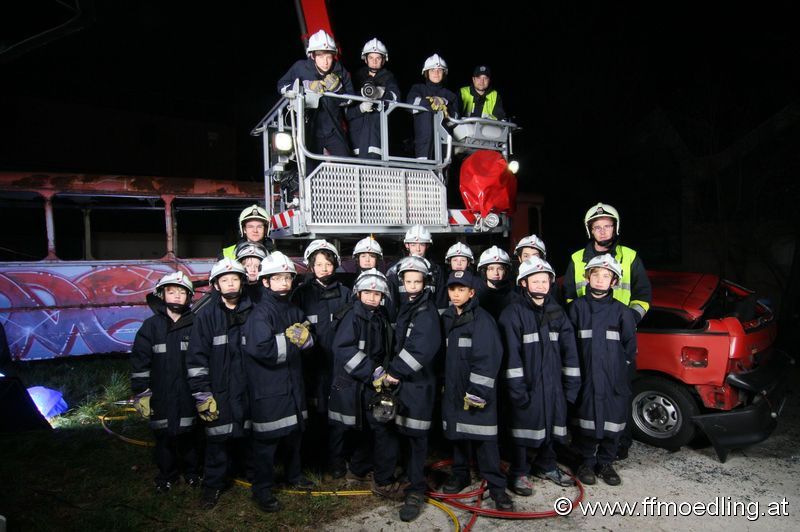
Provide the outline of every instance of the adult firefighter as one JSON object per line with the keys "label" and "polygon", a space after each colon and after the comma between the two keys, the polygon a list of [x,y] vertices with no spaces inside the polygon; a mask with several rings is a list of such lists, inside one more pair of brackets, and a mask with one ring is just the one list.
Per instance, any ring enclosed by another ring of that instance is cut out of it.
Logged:
{"label": "adult firefighter", "polygon": [[233,460],[249,446],[249,435],[251,426],[250,405],[247,395],[247,371],[242,350],[242,328],[252,309],[252,303],[243,292],[247,272],[239,262],[226,258],[217,262],[211,269],[209,281],[214,289],[214,295],[195,317],[187,355],[187,374],[190,389],[195,399],[197,412],[206,425],[206,449],[202,499],[201,504],[205,510],[215,506],[223,490],[227,489]]}
{"label": "adult firefighter", "polygon": [[381,145],[380,114],[376,113],[378,101],[400,101],[401,93],[394,75],[385,66],[389,59],[388,51],[385,45],[376,38],[372,38],[362,48],[361,58],[366,64],[355,73],[353,80],[356,88],[363,97],[371,98],[374,102],[357,102],[348,109],[346,114],[350,128],[350,135],[355,155],[362,158],[380,159],[383,152],[383,146]]}
{"label": "adult firefighter", "polygon": [[473,117],[497,120],[505,120],[506,114],[502,104],[502,100],[499,94],[491,85],[491,71],[489,67],[485,65],[479,65],[474,69],[472,77],[472,82],[470,86],[465,86],[460,89],[460,95],[462,107],[462,117],[467,118]]}
{"label": "adult firefighter", "polygon": [[240,238],[237,243],[224,248],[220,254],[219,259],[228,258],[233,260],[237,259],[236,252],[239,247],[248,243],[259,244],[263,246],[267,252],[275,248],[268,236],[270,225],[270,220],[267,211],[255,203],[241,211],[238,219]]}
{"label": "adult firefighter", "polygon": [[[457,95],[443,85],[448,72],[447,62],[436,53],[425,60],[422,71],[425,81],[412,86],[408,95],[407,102],[411,104],[421,106],[433,112],[442,111],[446,117],[458,118],[458,111]],[[421,159],[428,159],[433,157],[434,152],[433,148],[435,137],[431,115],[425,112],[414,110],[414,145],[415,157]]]}
{"label": "adult firefighter", "polygon": [[[353,88],[350,75],[335,58],[338,50],[332,37],[322,29],[311,36],[306,50],[307,59],[299,60],[278,80],[277,89],[279,93],[289,95],[296,80],[304,86],[308,102],[312,94],[321,95],[326,92],[340,94],[353,94]],[[324,150],[334,156],[351,156],[343,125],[344,117],[341,106],[347,102],[338,98],[320,97],[315,111],[310,105],[308,109],[311,119],[309,140],[309,146],[312,152],[322,154]]]}

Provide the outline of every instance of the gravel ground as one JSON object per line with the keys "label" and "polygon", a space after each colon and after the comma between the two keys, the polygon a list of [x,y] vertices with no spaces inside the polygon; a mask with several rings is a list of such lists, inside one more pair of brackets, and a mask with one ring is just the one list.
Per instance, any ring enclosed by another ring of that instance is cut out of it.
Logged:
{"label": "gravel ground", "polygon": [[[584,504],[636,504],[632,515],[585,515],[577,504],[568,516],[535,520],[505,520],[479,517],[472,530],[529,530],[534,527],[553,531],[590,530],[719,531],[761,530],[778,531],[800,531],[800,396],[795,394],[788,397],[778,428],[768,440],[745,449],[732,451],[725,463],[720,463],[711,446],[695,449],[686,447],[675,453],[636,442],[631,449],[629,458],[616,465],[623,482],[614,488],[601,483],[586,487]],[[428,504],[414,523],[402,523],[397,516],[399,505],[391,504],[327,525],[325,530],[371,531],[380,530],[453,530],[454,524],[443,511]],[[531,498],[513,496],[517,511],[539,512],[551,510],[555,501],[561,497],[576,498],[577,488],[565,489],[535,478],[535,493]],[[469,522],[470,514],[455,510],[462,528]],[[701,509],[701,504],[708,509],[705,515],[697,515],[692,508]],[[641,506],[647,497],[655,503],[646,508]],[[486,506],[493,507],[488,499]]]}

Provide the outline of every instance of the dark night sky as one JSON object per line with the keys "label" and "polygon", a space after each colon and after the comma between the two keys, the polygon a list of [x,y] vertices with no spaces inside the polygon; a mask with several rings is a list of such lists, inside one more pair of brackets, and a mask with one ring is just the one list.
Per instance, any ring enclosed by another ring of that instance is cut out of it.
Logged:
{"label": "dark night sky", "polygon": [[[631,232],[646,214],[634,180],[658,171],[661,156],[634,147],[655,116],[664,117],[695,158],[720,152],[797,99],[800,65],[796,17],[790,1],[759,3],[709,2],[526,2],[365,2],[332,0],[329,5],[333,27],[344,52],[343,62],[351,71],[359,66],[360,49],[366,40],[376,35],[390,47],[390,67],[405,90],[419,80],[424,58],[437,51],[450,63],[449,86],[454,89],[467,83],[474,64],[489,63],[508,110],[526,130],[516,138],[516,153],[522,164],[522,188],[545,193],[551,235],[569,220],[571,243],[581,237],[575,221],[598,197],[619,205],[629,216]],[[292,0],[248,2],[93,1],[92,20],[85,29],[22,54],[6,54],[2,63],[0,146],[0,168],[132,173],[260,179],[261,147],[247,132],[276,100],[275,81],[303,52]],[[55,0],[29,0],[1,17],[0,43],[5,46],[69,18]],[[219,161],[213,153],[200,157],[188,140],[184,154],[179,142],[165,155],[163,120],[203,126],[233,137]],[[135,119],[148,116],[154,129],[125,136],[111,127],[102,135],[95,130],[104,121]],[[118,134],[148,157],[124,157],[112,143]],[[662,169],[660,188],[670,189],[668,172]]]}

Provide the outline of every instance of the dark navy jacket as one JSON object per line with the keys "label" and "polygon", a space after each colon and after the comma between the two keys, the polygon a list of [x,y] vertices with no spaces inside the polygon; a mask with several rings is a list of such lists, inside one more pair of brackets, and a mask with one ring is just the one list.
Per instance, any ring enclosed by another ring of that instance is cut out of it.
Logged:
{"label": "dark navy jacket", "polygon": [[426,435],[431,425],[436,385],[435,366],[436,358],[441,346],[441,331],[438,311],[432,300],[432,293],[425,291],[413,301],[402,304],[397,317],[394,353],[387,372],[401,381],[399,392],[400,407],[395,421],[400,432],[415,436]]}
{"label": "dark navy jacket", "polygon": [[536,306],[528,295],[503,310],[499,322],[507,357],[503,372],[510,400],[510,423],[512,436],[517,444],[536,447],[551,440],[566,441],[567,403],[574,403],[580,388],[581,380],[578,356],[573,327],[566,314],[550,295],[546,297],[543,306]]}
{"label": "dark navy jacket", "polygon": [[[346,114],[350,128],[350,133],[355,153],[362,157],[372,154],[379,157],[382,152],[380,133],[380,114],[376,112],[363,112],[360,108],[361,102],[357,101],[347,109]],[[384,88],[384,94],[380,99],[386,101],[401,101],[401,92],[393,74],[385,68],[378,70],[374,76],[369,76],[369,68],[365,66],[356,71],[354,78],[355,89],[360,94],[362,88],[368,80],[376,86]]]}
{"label": "dark navy jacket", "polygon": [[185,313],[175,322],[167,315],[165,301],[150,293],[146,299],[154,314],[143,322],[135,338],[131,355],[131,389],[134,394],[142,393],[149,388],[152,393],[150,404],[152,411],[149,425],[155,430],[165,430],[171,435],[191,430],[197,421],[195,404],[186,379],[186,358],[194,315],[190,312]]}
{"label": "dark navy jacket", "polygon": [[628,307],[608,295],[600,300],[588,294],[573,301],[569,309],[569,315],[576,333],[580,357],[582,384],[576,403],[575,414],[571,421],[582,432],[599,439],[606,437],[619,437],[626,425],[631,392],[628,374],[628,366],[635,363],[636,350],[635,319]]}
{"label": "dark navy jacket", "polygon": [[242,297],[235,309],[230,310],[225,307],[220,294],[214,291],[210,301],[196,314],[187,355],[187,371],[189,386],[193,394],[212,393],[215,399],[219,413],[219,419],[206,424],[206,436],[213,441],[223,441],[231,437],[237,438],[245,436],[251,427],[251,423],[245,363],[241,348],[242,338],[241,330],[252,309],[252,304],[246,295]]}
{"label": "dark navy jacket", "polygon": [[[442,402],[443,427],[447,438],[453,440],[467,439],[474,440],[496,440],[498,433],[496,380],[502,363],[503,352],[500,336],[494,320],[487,312],[478,306],[477,298],[473,297],[466,305],[461,315],[457,315],[454,307],[449,307],[442,315],[446,345],[445,374],[445,387]],[[462,409],[466,392],[486,400],[485,408]]]}
{"label": "dark navy jacket", "polygon": [[451,118],[457,118],[459,114],[459,108],[458,97],[455,93],[444,86],[443,83],[436,83],[426,80],[425,82],[412,85],[407,98],[407,103],[421,106],[430,109],[430,102],[426,97],[433,97],[437,96],[443,98],[446,102],[448,113]]}
{"label": "dark navy jacket", "polygon": [[305,318],[301,310],[289,302],[288,297],[282,298],[267,288],[262,296],[262,300],[253,310],[243,328],[243,350],[245,354],[252,421],[252,433],[255,438],[270,439],[277,438],[303,428],[307,415],[300,348],[287,340],[285,330],[294,323],[302,323]]}
{"label": "dark navy jacket", "polygon": [[[449,300],[447,295],[446,280],[443,268],[440,265],[425,258],[426,262],[429,264],[430,278],[430,284],[426,283],[425,290],[432,293],[432,299],[438,310],[440,315],[449,305]],[[386,275],[389,286],[392,293],[393,302],[395,309],[408,299],[403,285],[397,273],[398,268],[402,258],[387,270]]]}
{"label": "dark navy jacket", "polygon": [[325,287],[311,275],[306,281],[295,289],[291,296],[292,303],[299,307],[312,326],[315,342],[310,351],[304,355],[304,372],[308,395],[313,398],[316,411],[327,414],[327,403],[333,374],[333,343],[335,331],[333,324],[333,315],[348,303],[352,297],[352,292],[336,280]]}
{"label": "dark navy jacket", "polygon": [[509,280],[501,281],[499,288],[492,288],[488,286],[487,281],[483,279],[477,291],[477,296],[480,306],[488,312],[496,320],[498,320],[502,312],[509,306],[514,303],[522,300],[522,296],[513,286]]}
{"label": "dark navy jacket", "polygon": [[381,308],[372,312],[358,300],[355,300],[336,326],[333,348],[334,356],[334,377],[330,395],[328,415],[329,422],[361,429],[364,425],[364,412],[369,401],[375,395],[371,383],[374,370],[383,365],[392,349],[391,330],[385,310]]}

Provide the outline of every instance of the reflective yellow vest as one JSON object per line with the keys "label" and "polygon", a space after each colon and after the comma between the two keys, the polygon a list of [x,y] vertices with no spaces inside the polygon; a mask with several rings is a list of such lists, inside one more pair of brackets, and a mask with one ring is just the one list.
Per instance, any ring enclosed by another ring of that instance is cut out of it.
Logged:
{"label": "reflective yellow vest", "polygon": [[236,256],[235,253],[237,245],[235,244],[230,246],[229,247],[223,248],[222,252],[223,258],[229,258],[232,260],[236,260]]}
{"label": "reflective yellow vest", "polygon": [[[636,251],[630,248],[621,245],[617,245],[616,250],[615,257],[622,267],[623,275],[616,286],[613,289],[613,298],[630,307],[638,306],[642,308],[645,314],[649,309],[650,305],[648,302],[639,300],[632,300],[631,285],[631,277],[632,265],[636,257]],[[583,259],[585,249],[580,249],[571,256],[574,268],[574,278],[577,297],[581,297],[585,295],[588,282],[585,277],[585,270],[586,263]]]}
{"label": "reflective yellow vest", "polygon": [[[475,104],[473,96],[471,92],[471,87],[467,86],[460,89],[460,93],[463,104],[463,110],[465,118],[469,117],[474,110]],[[493,114],[494,109],[497,99],[497,91],[491,89],[486,95],[486,99],[482,111],[482,118],[497,119]]]}

